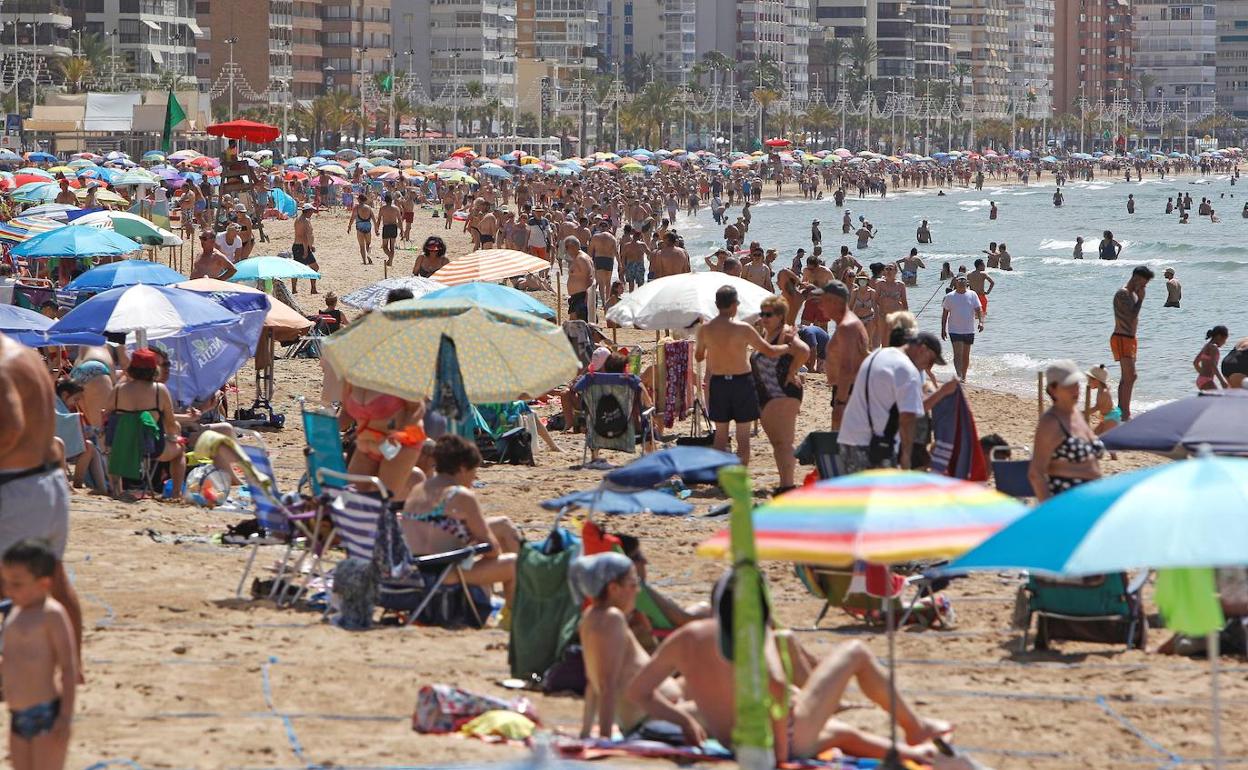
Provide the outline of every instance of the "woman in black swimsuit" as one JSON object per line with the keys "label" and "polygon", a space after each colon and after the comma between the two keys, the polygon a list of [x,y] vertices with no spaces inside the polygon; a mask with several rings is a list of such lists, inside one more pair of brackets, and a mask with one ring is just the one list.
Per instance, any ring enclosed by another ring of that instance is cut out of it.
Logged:
{"label": "woman in black swimsuit", "polygon": [[428,278],[449,261],[446,257],[447,248],[444,241],[440,237],[431,236],[423,243],[421,252],[417,257],[413,266],[413,275]]}
{"label": "woman in black swimsuit", "polygon": [[1054,404],[1040,418],[1036,429],[1029,475],[1033,490],[1038,500],[1042,501],[1076,486],[1101,478],[1102,473],[1098,462],[1106,455],[1105,446],[1088,424],[1078,407],[1084,376],[1074,361],[1057,361],[1045,370],[1046,390]]}
{"label": "woman in black swimsuit", "polygon": [[760,421],[772,446],[779,475],[778,493],[794,488],[796,459],[794,455],[794,444],[797,418],[800,410],[803,393],[799,369],[809,356],[809,348],[786,322],[789,305],[783,296],[774,295],[761,303],[759,324],[762,336],[774,345],[788,344],[793,352],[774,358],[768,358],[756,352],[751,356],[751,365],[761,411]]}

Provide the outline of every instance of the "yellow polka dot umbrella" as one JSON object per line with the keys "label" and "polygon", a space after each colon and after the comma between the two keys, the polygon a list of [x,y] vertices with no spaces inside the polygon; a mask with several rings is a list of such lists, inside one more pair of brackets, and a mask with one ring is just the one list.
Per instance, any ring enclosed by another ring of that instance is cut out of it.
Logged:
{"label": "yellow polka dot umbrella", "polygon": [[485,306],[463,299],[442,300],[414,299],[383,306],[326,341],[323,351],[331,367],[353,385],[414,400],[430,395],[434,387],[437,358],[442,334],[454,340],[468,398],[475,403],[492,403],[537,396],[574,378],[580,365],[561,328],[528,314]]}

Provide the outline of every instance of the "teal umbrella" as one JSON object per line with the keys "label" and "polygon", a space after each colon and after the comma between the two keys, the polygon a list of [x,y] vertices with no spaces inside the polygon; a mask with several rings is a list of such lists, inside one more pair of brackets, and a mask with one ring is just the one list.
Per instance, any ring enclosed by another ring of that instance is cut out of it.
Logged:
{"label": "teal umbrella", "polygon": [[319,273],[292,259],[269,256],[255,257],[240,261],[235,267],[237,271],[228,281],[234,282],[261,281],[287,279],[317,279],[321,277]]}
{"label": "teal umbrella", "polygon": [[425,294],[422,298],[426,300],[445,299],[461,299],[475,302],[481,305],[493,308],[499,308],[532,314],[551,321],[555,321],[556,315],[551,308],[526,293],[505,285],[476,281],[440,289]]}
{"label": "teal umbrella", "polygon": [[74,258],[109,256],[120,256],[140,250],[141,245],[130,239],[109,230],[80,225],[70,225],[41,233],[14,247],[11,253],[15,256],[31,259]]}

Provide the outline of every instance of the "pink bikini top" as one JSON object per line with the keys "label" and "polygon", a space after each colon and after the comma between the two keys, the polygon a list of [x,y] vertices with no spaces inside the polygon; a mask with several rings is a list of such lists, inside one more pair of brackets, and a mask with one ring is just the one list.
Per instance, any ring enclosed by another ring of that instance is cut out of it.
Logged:
{"label": "pink bikini top", "polygon": [[384,394],[379,394],[366,402],[361,402],[352,397],[345,400],[343,406],[348,415],[354,419],[357,423],[366,424],[370,422],[388,419],[402,410],[406,404],[405,400],[396,396]]}

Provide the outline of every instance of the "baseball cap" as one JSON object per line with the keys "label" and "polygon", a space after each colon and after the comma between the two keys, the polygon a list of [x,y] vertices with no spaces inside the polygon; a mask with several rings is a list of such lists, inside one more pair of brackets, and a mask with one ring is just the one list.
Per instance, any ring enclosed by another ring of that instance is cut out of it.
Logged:
{"label": "baseball cap", "polygon": [[935,356],[935,363],[939,365],[947,364],[943,357],[941,342],[935,335],[929,332],[921,332],[914,336],[911,342],[928,348]]}
{"label": "baseball cap", "polygon": [[850,296],[850,292],[847,286],[840,280],[833,279],[823,286],[821,290],[821,294],[836,296],[847,301]]}
{"label": "baseball cap", "polygon": [[600,345],[593,352],[589,365],[590,371],[599,371],[611,353],[609,349]]}
{"label": "baseball cap", "polygon": [[1082,384],[1084,380],[1084,375],[1077,364],[1072,359],[1054,361],[1045,371],[1045,378],[1046,386],[1067,386],[1073,384]]}
{"label": "baseball cap", "polygon": [[310,203],[304,203],[301,207],[301,211],[315,211],[315,205]]}
{"label": "baseball cap", "polygon": [[160,363],[157,356],[151,349],[145,348],[140,348],[130,354],[130,365],[136,368],[147,369],[156,369]]}
{"label": "baseball cap", "polygon": [[960,273],[954,276],[954,281],[960,283],[969,283],[969,278],[967,274],[963,273]]}

